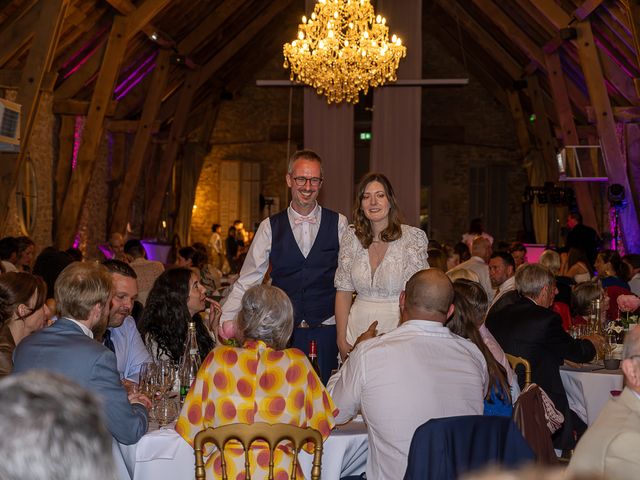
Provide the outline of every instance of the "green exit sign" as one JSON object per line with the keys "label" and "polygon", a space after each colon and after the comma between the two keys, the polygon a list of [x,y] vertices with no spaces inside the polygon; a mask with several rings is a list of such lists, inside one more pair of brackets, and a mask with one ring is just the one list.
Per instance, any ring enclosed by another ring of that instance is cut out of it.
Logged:
{"label": "green exit sign", "polygon": [[360,135],[360,140],[363,140],[370,141],[372,137],[371,132],[361,132]]}

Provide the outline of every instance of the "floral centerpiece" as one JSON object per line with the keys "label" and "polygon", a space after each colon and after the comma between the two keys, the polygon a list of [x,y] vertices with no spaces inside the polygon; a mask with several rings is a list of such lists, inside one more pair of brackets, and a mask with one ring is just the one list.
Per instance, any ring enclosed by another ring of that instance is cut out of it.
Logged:
{"label": "floral centerpiece", "polygon": [[621,295],[617,297],[617,303],[620,314],[620,320],[627,329],[630,324],[637,324],[640,320],[640,316],[637,312],[640,308],[640,298],[634,295]]}

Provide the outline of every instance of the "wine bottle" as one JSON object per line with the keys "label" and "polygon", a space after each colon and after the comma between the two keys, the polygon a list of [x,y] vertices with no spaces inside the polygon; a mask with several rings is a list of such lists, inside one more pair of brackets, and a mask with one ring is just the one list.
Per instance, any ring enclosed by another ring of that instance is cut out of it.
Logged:
{"label": "wine bottle", "polygon": [[309,353],[308,357],[311,364],[318,377],[322,378],[318,361],[317,344],[315,340],[311,340],[309,346]]}
{"label": "wine bottle", "polygon": [[196,336],[195,324],[192,320],[189,324],[184,350],[179,370],[180,386],[180,397],[182,403],[196,378],[201,363]]}

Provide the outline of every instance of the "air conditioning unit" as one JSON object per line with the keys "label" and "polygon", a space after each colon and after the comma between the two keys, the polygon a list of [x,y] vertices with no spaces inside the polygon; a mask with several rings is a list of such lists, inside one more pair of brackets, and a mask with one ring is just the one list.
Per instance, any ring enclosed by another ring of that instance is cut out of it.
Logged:
{"label": "air conditioning unit", "polygon": [[0,151],[4,151],[15,152],[19,151],[20,141],[20,124],[21,106],[18,104],[5,99],[0,98]]}

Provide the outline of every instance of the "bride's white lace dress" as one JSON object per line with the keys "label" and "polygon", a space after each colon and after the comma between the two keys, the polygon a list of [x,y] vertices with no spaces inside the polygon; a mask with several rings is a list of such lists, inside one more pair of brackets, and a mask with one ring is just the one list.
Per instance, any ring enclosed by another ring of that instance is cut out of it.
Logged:
{"label": "bride's white lace dress", "polygon": [[427,255],[428,240],[425,233],[420,229],[402,224],[402,237],[389,243],[385,256],[372,275],[368,250],[363,248],[351,225],[345,232],[341,242],[338,267],[336,271],[334,284],[338,291],[356,292],[357,296],[351,308],[347,326],[347,340],[351,345],[366,330],[373,321],[378,320],[378,334],[386,333],[398,326],[399,316],[399,297],[409,278],[417,271],[428,268]]}

